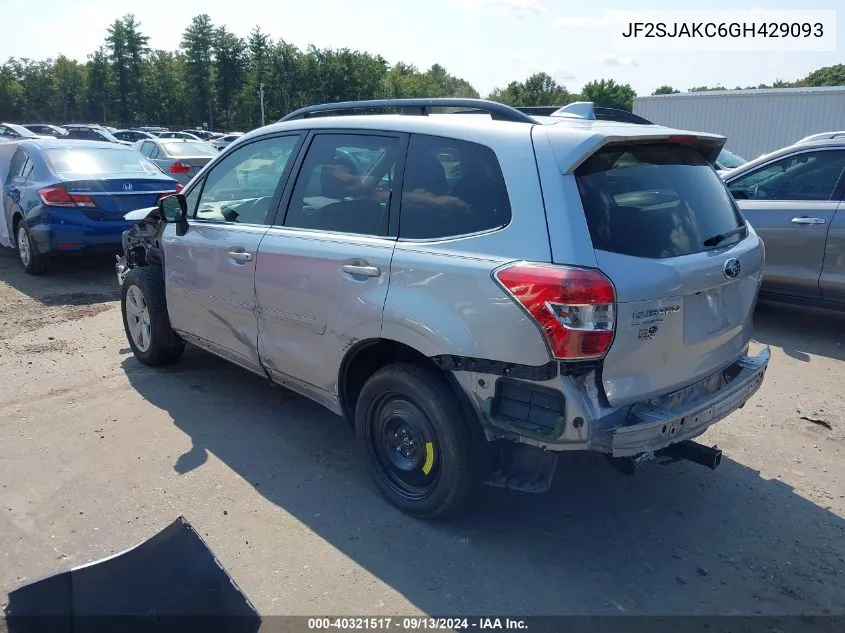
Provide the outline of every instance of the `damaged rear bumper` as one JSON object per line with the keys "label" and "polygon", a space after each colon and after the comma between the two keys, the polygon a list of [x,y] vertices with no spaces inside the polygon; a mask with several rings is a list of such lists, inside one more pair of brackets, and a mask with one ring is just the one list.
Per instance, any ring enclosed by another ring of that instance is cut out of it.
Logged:
{"label": "damaged rear bumper", "polygon": [[[760,387],[770,359],[770,349],[766,347],[756,356],[745,356],[725,370],[726,384],[713,392],[686,398],[678,398],[678,394],[672,394],[654,402],[635,405],[629,415],[628,424],[615,430],[612,437],[612,457],[628,457],[656,451],[673,444],[694,438],[701,434],[708,428],[742,406]],[[695,385],[685,390],[693,394],[700,385]],[[673,400],[685,400],[682,404],[670,406]]]}

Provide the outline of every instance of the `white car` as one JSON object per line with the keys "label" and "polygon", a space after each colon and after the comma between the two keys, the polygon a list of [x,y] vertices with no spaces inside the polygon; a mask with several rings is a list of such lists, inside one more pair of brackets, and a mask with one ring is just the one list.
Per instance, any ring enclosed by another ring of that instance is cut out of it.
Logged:
{"label": "white car", "polygon": [[238,133],[232,133],[216,139],[209,142],[214,146],[220,151],[222,150],[237,139],[243,135],[243,133],[236,132]]}

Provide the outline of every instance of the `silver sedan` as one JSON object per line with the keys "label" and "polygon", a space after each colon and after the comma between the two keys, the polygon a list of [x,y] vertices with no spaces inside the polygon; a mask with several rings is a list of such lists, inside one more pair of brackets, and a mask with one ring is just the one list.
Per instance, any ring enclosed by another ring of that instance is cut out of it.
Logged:
{"label": "silver sedan", "polygon": [[153,162],[163,171],[181,183],[186,185],[194,175],[219,153],[214,147],[203,141],[193,141],[181,139],[146,139],[136,142],[133,147]]}

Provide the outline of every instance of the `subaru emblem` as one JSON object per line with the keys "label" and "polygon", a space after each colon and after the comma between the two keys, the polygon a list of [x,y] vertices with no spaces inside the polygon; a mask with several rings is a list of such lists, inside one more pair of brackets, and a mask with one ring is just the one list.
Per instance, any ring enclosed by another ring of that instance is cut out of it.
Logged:
{"label": "subaru emblem", "polygon": [[133,185],[130,183],[124,183],[123,186],[122,185],[124,191],[128,192],[133,190]]}
{"label": "subaru emblem", "polygon": [[726,277],[731,279],[736,278],[739,274],[741,270],[741,265],[740,261],[736,258],[729,258],[724,264],[723,268],[723,272]]}

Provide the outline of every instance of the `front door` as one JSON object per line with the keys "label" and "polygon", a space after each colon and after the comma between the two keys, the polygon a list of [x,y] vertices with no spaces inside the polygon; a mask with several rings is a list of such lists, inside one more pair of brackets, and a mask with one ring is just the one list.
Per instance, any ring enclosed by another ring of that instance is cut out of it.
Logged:
{"label": "front door", "polygon": [[763,240],[766,252],[764,291],[816,300],[821,298],[820,282],[828,232],[839,205],[839,199],[835,193],[845,165],[845,149],[812,149],[796,153],[766,164],[731,181],[728,185],[744,215]]}
{"label": "front door", "polygon": [[285,213],[268,232],[260,246],[256,276],[260,355],[265,367],[275,380],[306,393],[331,407],[336,401],[338,371],[344,355],[357,342],[379,337],[395,239],[388,230],[390,214],[394,216],[398,200],[392,194],[394,172],[399,174],[406,141],[402,135],[386,133],[318,133],[312,137],[297,178],[289,195]]}
{"label": "front door", "polygon": [[262,373],[257,351],[254,279],[259,245],[276,210],[292,154],[301,138],[297,134],[262,138],[242,146],[219,162],[190,186],[187,195],[189,211],[189,230],[182,236],[176,235],[176,225],[167,225],[164,240],[167,302],[172,326],[188,339],[230,360],[256,372]]}

